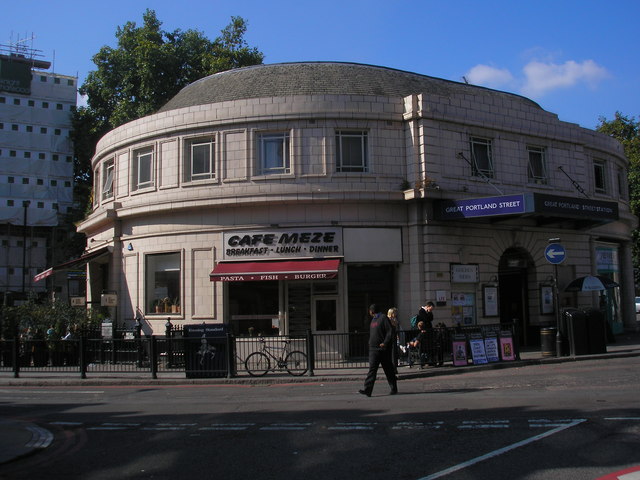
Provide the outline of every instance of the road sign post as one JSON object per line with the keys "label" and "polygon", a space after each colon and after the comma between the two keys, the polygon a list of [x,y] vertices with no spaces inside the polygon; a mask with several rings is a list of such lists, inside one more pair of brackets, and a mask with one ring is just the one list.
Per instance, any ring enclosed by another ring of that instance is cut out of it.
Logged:
{"label": "road sign post", "polygon": [[556,356],[558,357],[562,356],[562,338],[560,328],[559,296],[558,289],[558,264],[562,263],[566,258],[566,251],[563,245],[556,243],[560,240],[556,238],[557,239],[550,239],[549,243],[545,249],[544,255],[548,262],[554,265],[554,279],[553,283],[554,297],[554,305],[556,320]]}

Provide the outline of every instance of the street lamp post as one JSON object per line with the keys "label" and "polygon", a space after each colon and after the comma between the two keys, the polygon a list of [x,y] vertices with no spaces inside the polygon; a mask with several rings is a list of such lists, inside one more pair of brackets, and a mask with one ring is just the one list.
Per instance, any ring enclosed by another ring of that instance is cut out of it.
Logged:
{"label": "street lamp post", "polygon": [[27,200],[23,202],[23,239],[22,272],[22,290],[23,296],[25,292],[26,272],[26,260],[27,238],[27,213],[30,202]]}

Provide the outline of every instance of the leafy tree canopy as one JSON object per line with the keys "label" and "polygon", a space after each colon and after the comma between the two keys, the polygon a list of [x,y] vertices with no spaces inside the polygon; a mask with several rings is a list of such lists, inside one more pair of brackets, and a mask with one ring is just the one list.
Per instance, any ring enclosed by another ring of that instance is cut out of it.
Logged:
{"label": "leafy tree canopy", "polygon": [[[619,140],[623,145],[626,156],[630,162],[628,175],[629,185],[629,193],[630,203],[632,211],[636,216],[640,216],[640,122],[636,121],[634,117],[628,117],[617,111],[613,120],[608,120],[604,117],[600,117],[597,131],[604,133]],[[637,272],[640,272],[640,232],[637,228],[633,233],[633,250],[634,266]],[[636,278],[636,283],[640,283],[640,279]]]}
{"label": "leafy tree canopy", "polygon": [[148,9],[143,16],[143,26],[138,26],[132,21],[117,29],[118,48],[105,46],[92,58],[98,70],[90,72],[79,91],[88,98],[88,108],[98,121],[110,129],[154,112],[185,86],[205,76],[225,70],[262,63],[264,55],[255,48],[249,47],[244,39],[247,27],[245,20],[240,17],[232,17],[232,22],[223,29],[220,36],[212,41],[206,38],[203,33],[193,30],[167,32],[161,29],[161,24],[154,11]]}
{"label": "leafy tree canopy", "polygon": [[264,55],[254,47],[249,47],[244,38],[247,28],[247,22],[242,17],[232,17],[230,22],[212,42],[201,32],[193,30],[164,32],[154,10],[147,9],[143,16],[143,23],[139,26],[134,22],[128,22],[116,30],[117,47],[103,46],[93,58],[96,70],[90,72],[79,90],[81,94],[87,96],[87,106],[79,108],[74,114],[72,138],[75,148],[75,177],[79,201],[85,206],[88,202],[92,174],[90,161],[97,142],[108,131],[125,123],[155,112],[185,86],[201,78],[225,70],[262,63]]}

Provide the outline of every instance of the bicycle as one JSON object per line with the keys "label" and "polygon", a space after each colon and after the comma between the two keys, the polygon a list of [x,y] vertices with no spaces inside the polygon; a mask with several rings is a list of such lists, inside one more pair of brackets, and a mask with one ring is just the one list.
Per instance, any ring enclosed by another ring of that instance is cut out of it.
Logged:
{"label": "bicycle", "polygon": [[[252,376],[262,376],[271,371],[286,369],[289,374],[295,376],[300,376],[305,374],[307,370],[307,356],[304,352],[296,350],[289,352],[291,340],[287,339],[282,341],[284,345],[282,348],[276,347],[270,347],[266,342],[264,337],[258,337],[262,346],[260,350],[252,353],[247,357],[244,363],[246,371]],[[276,356],[271,350],[277,348],[281,350],[280,355]],[[276,362],[272,368],[270,358]]]}

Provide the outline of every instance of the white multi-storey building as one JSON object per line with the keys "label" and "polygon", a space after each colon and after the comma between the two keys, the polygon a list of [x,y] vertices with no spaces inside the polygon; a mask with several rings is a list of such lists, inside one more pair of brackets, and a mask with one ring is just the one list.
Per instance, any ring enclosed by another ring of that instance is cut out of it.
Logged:
{"label": "white multi-storey building", "polygon": [[[61,261],[53,253],[56,238],[55,231],[60,222],[60,215],[67,213],[72,206],[73,196],[73,148],[69,137],[72,112],[76,105],[77,77],[48,72],[51,63],[9,49],[1,49],[0,58],[0,231],[0,292],[45,292],[46,282],[35,283],[32,277],[52,262]],[[65,292],[68,285],[61,280]]]}
{"label": "white multi-storey building", "polygon": [[[607,136],[562,121],[526,97],[377,66],[329,62],[262,65],[215,74],[187,86],[156,113],[118,127],[100,139],[94,158],[94,211],[78,226],[87,236],[87,253],[78,261],[88,261],[88,299],[95,302],[107,291],[117,323],[131,322],[137,307],[144,313],[143,330],[162,334],[168,317],[172,323],[226,323],[234,333],[350,332],[365,329],[369,303],[398,307],[403,325],[427,299],[436,302],[436,319],[449,326],[517,322],[524,344],[537,341],[540,327],[554,323],[552,280],[558,278],[559,306],[597,306],[602,299],[595,293],[563,293],[563,286],[575,277],[599,272],[612,276],[621,286],[606,293],[605,307],[615,328],[635,325],[630,242],[637,221],[630,212],[626,180],[627,162],[620,144]],[[560,251],[547,252],[549,241],[556,238],[567,259],[555,266]]]}

